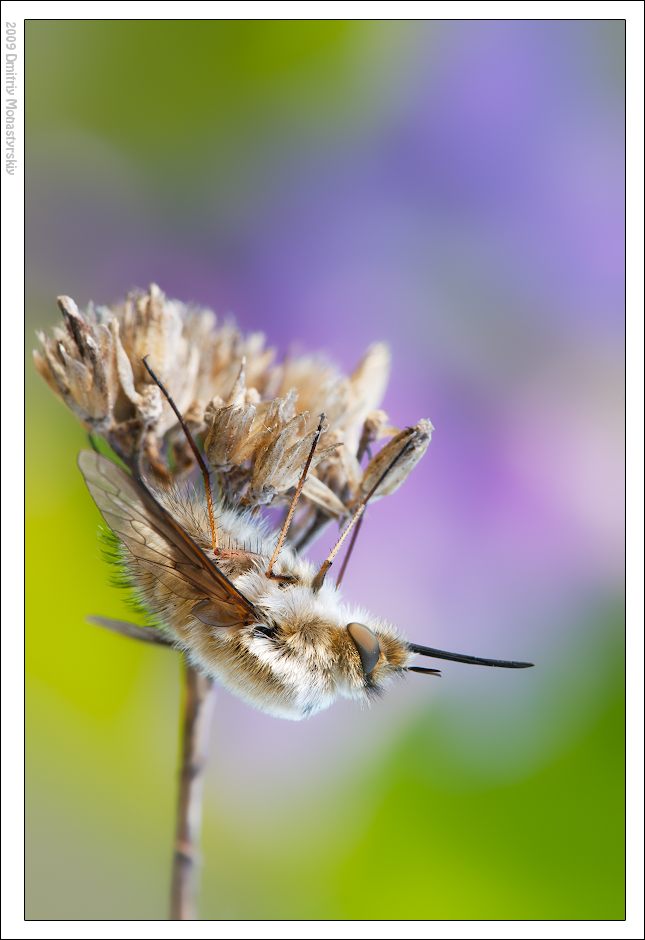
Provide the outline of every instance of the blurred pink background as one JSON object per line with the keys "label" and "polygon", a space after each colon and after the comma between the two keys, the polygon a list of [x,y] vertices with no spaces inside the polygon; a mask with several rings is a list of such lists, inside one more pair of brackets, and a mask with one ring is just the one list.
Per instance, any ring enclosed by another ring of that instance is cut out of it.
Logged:
{"label": "blurred pink background", "polygon": [[[431,721],[453,762],[427,760],[427,786],[472,791],[528,780],[578,745],[622,687],[624,511],[624,125],[621,21],[466,20],[458,21],[207,21],[204,37],[186,21],[176,23],[187,42],[149,33],[160,22],[36,21],[28,24],[27,283],[29,329],[56,322],[55,295],[107,304],[154,280],[169,296],[234,314],[243,330],[262,330],[279,351],[322,349],[349,371],[372,341],[386,340],[393,351],[392,379],[383,405],[400,428],[429,417],[436,428],[426,456],[400,491],[370,508],[343,585],[349,599],[394,622],[414,642],[476,655],[534,661],[537,668],[517,674],[444,663],[441,682],[414,675],[366,713],[344,702],[308,723],[292,724],[265,717],[222,692],[216,720],[210,814],[239,818],[235,839],[252,853],[257,840],[288,838],[266,812],[290,794],[291,815],[312,825],[330,859],[336,851],[312,818],[343,818],[343,859],[362,844],[381,797],[368,787],[365,805],[345,819],[334,789],[387,761],[411,728]],[[40,499],[55,507],[72,486],[89,554],[98,518],[76,477],[75,454],[84,438],[31,374],[27,394],[40,455],[49,454],[51,478],[43,480]],[[40,708],[64,711],[76,741],[83,708],[47,670],[46,642],[34,655]],[[133,709],[173,666],[146,650],[121,693]],[[309,907],[285,907],[288,916],[351,916],[349,902],[319,900]],[[74,670],[88,668],[84,642],[100,650],[115,638],[81,639],[90,629],[77,620]],[[256,915],[230,881],[231,916],[274,916],[270,901]],[[331,529],[311,548],[310,557],[322,559],[335,539]],[[565,903],[530,916],[586,916]],[[175,741],[170,740],[158,776],[172,776]],[[33,910],[57,910],[51,892]],[[152,40],[143,62],[135,60],[146,36]],[[174,727],[175,698],[163,717]],[[91,576],[99,586],[103,570],[98,560]],[[103,607],[84,612],[120,615]]]}

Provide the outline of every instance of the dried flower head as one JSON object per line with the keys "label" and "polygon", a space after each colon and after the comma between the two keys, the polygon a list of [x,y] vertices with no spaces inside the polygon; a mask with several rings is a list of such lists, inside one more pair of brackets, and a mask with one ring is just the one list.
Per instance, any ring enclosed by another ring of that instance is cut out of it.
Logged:
{"label": "dried flower head", "polygon": [[[169,300],[154,283],[146,293],[136,291],[115,307],[90,307],[82,314],[69,296],[57,299],[64,319],[51,338],[39,332],[42,351],[33,353],[39,373],[92,434],[101,436],[135,473],[146,469],[163,485],[193,469],[194,459],[175,415],[142,362],[144,356],[161,379],[205,453],[211,470],[217,473],[222,492],[230,500],[252,508],[288,500],[309,455],[319,415],[324,412],[327,419],[302,492],[303,498],[289,536],[291,543],[302,549],[330,519],[348,517],[379,477],[399,443],[401,435],[379,408],[388,380],[390,353],[385,343],[372,344],[351,376],[344,375],[322,355],[291,355],[278,364],[260,332],[246,336],[230,321],[220,322],[212,311]],[[380,497],[394,491],[425,451],[433,426],[424,420],[417,425],[416,443],[376,493]],[[361,460],[376,440],[392,437],[362,471]]]}
{"label": "dried flower head", "polygon": [[[338,589],[368,500],[395,492],[427,449],[433,425],[425,419],[399,432],[380,408],[389,372],[389,351],[383,343],[371,346],[353,373],[346,377],[322,356],[291,356],[279,364],[259,333],[246,337],[230,322],[218,323],[214,313],[171,301],[153,284],[147,293],[132,293],[121,305],[79,311],[71,297],[58,298],[64,320],[50,338],[41,333],[42,352],[34,353],[39,373],[93,435],[101,435],[126,464],[131,473],[95,450],[80,451],[78,463],[89,491],[110,530],[118,573],[149,620],[146,626],[94,616],[90,622],[129,637],[180,649],[185,657],[186,690],[171,906],[172,919],[195,919],[195,846],[198,840],[203,771],[214,681],[268,714],[297,721],[329,707],[340,696],[368,704],[393,678],[413,672],[436,676],[439,670],[411,665],[414,655],[521,669],[531,664],[464,656],[410,643],[392,626],[362,610],[351,611]],[[318,571],[298,553],[332,519],[350,519]],[[291,504],[276,541],[256,518],[260,508],[280,501]],[[196,461],[203,476],[206,501],[170,485],[192,469]],[[353,533],[335,585],[324,579],[348,534]],[[222,498],[215,518],[210,475],[215,473]],[[382,438],[388,442],[372,457],[369,447]],[[151,490],[143,477],[153,475],[158,485]]]}

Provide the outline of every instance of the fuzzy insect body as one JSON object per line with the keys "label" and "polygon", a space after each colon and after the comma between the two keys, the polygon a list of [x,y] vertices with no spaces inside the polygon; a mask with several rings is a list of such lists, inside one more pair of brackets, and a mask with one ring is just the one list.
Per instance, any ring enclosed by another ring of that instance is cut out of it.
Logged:
{"label": "fuzzy insect body", "polygon": [[[144,482],[94,451],[82,451],[78,462],[89,490],[106,523],[122,545],[122,561],[136,595],[161,629],[156,640],[148,628],[128,627],[130,635],[159,642],[167,633],[170,644],[182,648],[192,665],[253,706],[273,716],[297,720],[316,714],[341,696],[365,702],[382,692],[392,678],[412,672],[439,675],[437,670],[409,665],[415,654],[478,665],[524,668],[533,664],[465,656],[406,642],[391,625],[344,604],[338,587],[323,580],[329,561],[318,570],[286,545],[276,557],[278,535],[267,536],[266,527],[247,512],[220,507],[217,519],[218,548],[210,540],[209,517],[198,499],[170,490],[153,495]],[[92,618],[106,627],[111,625],[105,618]]]}
{"label": "fuzzy insect body", "polygon": [[391,678],[404,674],[415,653],[393,627],[345,604],[338,588],[328,581],[314,591],[315,566],[285,545],[267,578],[266,573],[277,539],[247,513],[220,508],[217,517],[219,555],[212,551],[207,514],[196,498],[187,498],[175,491],[153,494],[144,484],[98,453],[83,450],[78,462],[91,494],[110,529],[123,544],[122,558],[132,585],[146,607],[198,669],[253,706],[272,715],[297,720],[324,710],[340,696],[365,702],[382,691]]}

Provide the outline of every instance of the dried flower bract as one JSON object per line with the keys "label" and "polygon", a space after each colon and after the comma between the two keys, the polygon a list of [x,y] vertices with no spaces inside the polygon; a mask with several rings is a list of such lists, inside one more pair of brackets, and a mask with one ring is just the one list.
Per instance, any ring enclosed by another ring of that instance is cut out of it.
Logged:
{"label": "dried flower bract", "polygon": [[[386,344],[373,344],[350,376],[344,375],[323,355],[291,355],[278,364],[262,333],[243,335],[231,321],[220,322],[213,312],[167,299],[155,284],[148,291],[131,293],[123,303],[110,307],[90,305],[83,314],[69,296],[57,299],[64,318],[51,337],[38,333],[42,348],[33,355],[41,376],[93,435],[101,435],[130,469],[137,474],[148,472],[162,486],[186,475],[194,466],[194,459],[176,417],[142,362],[144,356],[167,388],[201,446],[225,496],[230,502],[251,508],[288,502],[309,454],[319,415],[324,412],[327,418],[302,493],[302,500],[289,533],[289,542],[302,549],[330,520],[348,518],[390,461],[401,437],[379,408],[388,380],[390,357]],[[415,427],[423,433],[377,492],[377,497],[395,491],[426,449],[432,427],[426,420]],[[362,469],[361,462],[375,440],[392,438]]]}
{"label": "dried flower bract", "polygon": [[[40,332],[42,351],[34,354],[38,372],[88,429],[93,449],[80,452],[78,463],[89,491],[115,541],[112,560],[131,596],[150,619],[144,626],[94,616],[91,622],[131,638],[178,648],[185,657],[185,705],[171,903],[172,919],[195,918],[195,853],[214,681],[267,714],[297,721],[327,708],[340,696],[367,704],[396,677],[414,672],[437,677],[437,669],[411,665],[416,655],[482,665],[525,668],[529,663],[481,659],[409,643],[393,626],[344,602],[339,587],[369,500],[394,493],[426,451],[433,428],[426,418],[399,432],[380,408],[389,372],[389,350],[383,343],[371,346],[350,377],[342,374],[322,356],[291,356],[279,364],[260,333],[245,337],[232,322],[219,323],[213,313],[171,301],[153,284],[147,293],[133,293],[120,305],[79,311],[71,297],[58,298],[64,320],[50,338]],[[343,530],[318,570],[299,553],[333,519]],[[269,534],[260,516],[262,508],[277,503],[289,505],[280,531]],[[199,465],[205,499],[177,484]],[[97,450],[95,436],[102,436],[126,465],[130,473]],[[325,578],[343,544],[348,547],[335,583]],[[373,456],[369,449],[379,440],[387,441]]]}

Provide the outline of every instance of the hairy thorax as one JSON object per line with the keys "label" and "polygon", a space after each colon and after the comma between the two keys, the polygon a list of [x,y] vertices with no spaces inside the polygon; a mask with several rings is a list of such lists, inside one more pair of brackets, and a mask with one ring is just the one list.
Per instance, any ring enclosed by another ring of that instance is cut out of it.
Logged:
{"label": "hairy thorax", "polygon": [[[346,605],[334,583],[325,583],[315,592],[312,587],[316,569],[286,546],[281,552],[269,578],[267,572],[277,535],[267,536],[265,528],[247,514],[220,508],[216,515],[219,549],[217,556],[213,551],[206,513],[197,502],[174,493],[157,494],[159,500],[192,539],[260,613],[256,623],[223,627],[206,623],[194,599],[180,597],[142,567],[127,549],[124,557],[134,586],[148,609],[173,636],[195,666],[252,705],[276,716],[300,720],[329,706],[339,695],[366,703],[381,692],[388,679],[403,673],[413,654],[392,627]],[[354,641],[346,626],[356,621],[366,625],[379,638],[380,656],[370,675],[366,676]]]}

